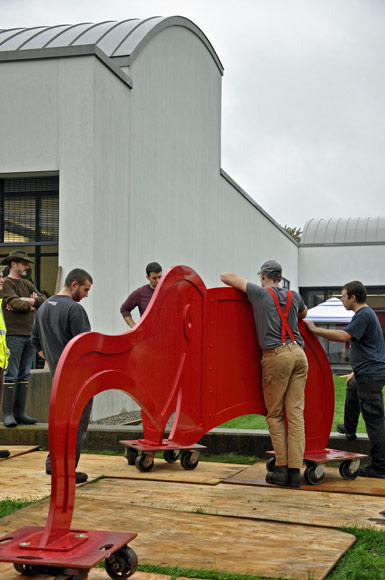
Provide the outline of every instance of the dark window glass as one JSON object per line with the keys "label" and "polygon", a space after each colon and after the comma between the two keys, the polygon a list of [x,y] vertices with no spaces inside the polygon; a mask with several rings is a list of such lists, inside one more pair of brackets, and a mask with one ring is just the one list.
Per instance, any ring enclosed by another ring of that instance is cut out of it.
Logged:
{"label": "dark window glass", "polygon": [[8,178],[0,179],[0,259],[8,255],[12,251],[20,249],[26,252],[36,263],[30,267],[29,275],[39,290],[52,295],[55,291],[58,262],[59,212],[59,177],[55,176],[45,177]]}
{"label": "dark window glass", "polygon": [[59,207],[58,203],[59,187],[59,177],[40,178],[28,178],[0,179],[0,243],[4,244],[57,243],[59,232]]}

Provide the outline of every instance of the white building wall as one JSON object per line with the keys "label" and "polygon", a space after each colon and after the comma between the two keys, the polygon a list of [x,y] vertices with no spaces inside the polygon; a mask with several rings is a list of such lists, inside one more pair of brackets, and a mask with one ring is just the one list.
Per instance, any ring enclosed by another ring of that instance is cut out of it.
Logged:
{"label": "white building wall", "polygon": [[[57,64],[58,102],[56,143],[54,145],[57,152],[57,167],[59,171],[59,254],[58,265],[63,267],[62,285],[67,273],[75,267],[83,268],[93,274],[94,221],[93,208],[94,196],[95,145],[93,97],[94,77],[94,59],[90,57],[54,60]],[[91,290],[90,297],[82,302],[87,311],[93,324],[93,293]]]}
{"label": "white building wall", "polygon": [[[1,64],[0,98],[2,103],[2,137],[0,141],[0,174],[23,175],[30,172],[60,172],[59,212],[59,263],[63,268],[63,279],[70,269],[78,266],[87,269],[94,277],[94,286],[88,299],[83,301],[95,330],[115,333],[120,331],[119,299],[112,295],[108,301],[105,296],[106,278],[111,277],[112,261],[128,262],[128,229],[123,221],[129,214],[129,103],[130,89],[96,58],[90,57],[55,59]],[[114,269],[114,280],[119,287],[123,282],[122,267]],[[21,77],[23,89],[18,86]]]}
{"label": "white building wall", "polygon": [[221,271],[233,271],[242,277],[250,281],[257,281],[257,273],[264,262],[269,259],[274,259],[282,264],[284,277],[289,280],[291,289],[298,289],[298,246],[277,224],[239,192],[234,184],[233,184],[223,176],[220,181],[219,204],[218,261],[216,265],[217,273],[217,280]]}
{"label": "white building wall", "polygon": [[[88,299],[92,320],[92,329],[107,334],[119,334],[126,331],[127,327],[120,314],[121,298],[121,289],[126,290],[126,279],[129,260],[129,230],[128,225],[131,195],[129,184],[130,168],[130,88],[126,85],[98,60],[94,58],[94,73],[92,94],[93,104],[92,110],[94,131],[93,140],[93,199],[83,216],[86,224],[88,213],[93,227],[90,237],[92,244],[90,251],[90,271],[93,275],[94,285]],[[110,390],[97,395],[94,399],[92,416],[94,420],[122,412],[126,412],[139,408],[125,392]]]}
{"label": "white building wall", "polygon": [[357,245],[333,246],[299,247],[299,286],[304,287],[315,287],[342,286],[346,283],[353,280],[359,280],[366,286],[374,285],[376,286],[385,285],[385,271],[382,266],[385,262],[385,245],[369,245],[361,246]]}
{"label": "white building wall", "polygon": [[[119,293],[112,289],[126,286],[124,263],[128,263],[128,230],[125,221],[129,214],[129,121],[130,89],[94,56],[6,63],[1,63],[0,99],[1,103],[0,174],[23,175],[30,173],[58,172],[60,177],[59,194],[59,265],[63,267],[62,284],[67,273],[74,267],[83,267],[94,277],[94,285],[88,297],[81,302],[89,314],[92,329],[112,335],[123,331],[119,309],[121,303]],[[113,406],[118,400],[118,409],[131,410],[134,404],[126,394],[114,392],[107,397]],[[94,416],[106,416],[104,394],[95,399]]]}
{"label": "white building wall", "polygon": [[57,135],[58,125],[57,121],[58,105],[58,67],[57,62],[49,61],[34,61],[30,62],[1,62],[0,67],[1,76],[0,89],[1,116],[0,121],[0,174],[36,171],[58,170],[57,157],[58,148]]}
{"label": "white building wall", "polygon": [[95,70],[93,94],[94,101],[93,116],[94,135],[93,202],[88,209],[93,223],[92,271],[94,278],[94,286],[92,310],[93,328],[97,331],[116,335],[126,330],[119,311],[121,305],[120,290],[126,283],[126,271],[129,260],[129,234],[128,221],[130,213],[131,192],[129,186],[130,164],[130,89],[114,75],[101,63],[95,59]]}
{"label": "white building wall", "polygon": [[197,270],[206,283],[210,283],[217,256],[217,197],[220,161],[221,75],[206,47],[192,32],[180,27],[172,27],[164,30],[155,37],[136,58],[129,72],[134,85],[131,95],[130,168],[130,188],[132,202],[129,221],[130,239],[130,257],[127,273],[127,283],[121,294],[122,302],[126,297],[128,291],[146,283],[144,269],[147,262],[159,261],[164,269],[177,264],[186,264]]}
{"label": "white building wall", "polygon": [[[297,288],[298,248],[275,223],[241,194],[237,187],[220,174],[221,127],[221,75],[212,57],[198,37],[183,27],[170,27],[161,32],[139,53],[128,72],[135,83],[132,90],[95,57],[91,56],[19,62],[1,63],[2,82],[0,88],[2,127],[0,142],[0,174],[22,175],[29,172],[60,172],[59,263],[63,268],[63,279],[72,267],[83,267],[93,275],[94,285],[88,298],[82,302],[89,315],[93,330],[109,334],[120,334],[128,329],[118,310],[130,291],[145,283],[145,266],[149,261],[158,260],[164,269],[177,264],[186,264],[196,269],[208,287],[220,285],[219,276],[222,270],[232,270],[253,281],[263,260],[275,258],[284,265],[284,276]],[[126,394],[110,391],[95,398],[93,419],[133,409],[133,403]]]}

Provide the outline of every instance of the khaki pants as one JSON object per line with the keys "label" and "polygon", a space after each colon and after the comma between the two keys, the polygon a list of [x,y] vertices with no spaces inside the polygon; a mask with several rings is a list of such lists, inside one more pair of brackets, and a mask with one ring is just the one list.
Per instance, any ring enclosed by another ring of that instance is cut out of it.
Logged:
{"label": "khaki pants", "polygon": [[[304,407],[304,393],[308,368],[307,358],[302,348],[298,345],[289,344],[262,353],[262,385],[265,404],[268,412],[266,418],[276,457],[276,466],[287,466],[291,468],[300,468],[303,463],[303,457],[305,445],[304,419],[303,415]],[[288,434],[286,434],[285,417],[285,411],[288,425]]]}

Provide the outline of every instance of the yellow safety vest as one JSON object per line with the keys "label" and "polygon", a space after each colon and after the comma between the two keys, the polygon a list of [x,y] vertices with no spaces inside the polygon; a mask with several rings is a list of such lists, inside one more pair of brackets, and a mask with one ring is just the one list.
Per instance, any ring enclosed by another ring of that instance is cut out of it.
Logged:
{"label": "yellow safety vest", "polygon": [[8,360],[10,353],[6,343],[6,327],[4,321],[1,307],[3,299],[0,299],[0,369],[6,369],[8,365]]}

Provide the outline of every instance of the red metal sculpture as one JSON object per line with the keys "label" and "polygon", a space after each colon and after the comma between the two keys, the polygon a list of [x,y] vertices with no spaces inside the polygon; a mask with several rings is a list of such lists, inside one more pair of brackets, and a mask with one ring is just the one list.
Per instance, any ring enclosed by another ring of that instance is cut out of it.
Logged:
{"label": "red metal sculpture", "polygon": [[[23,528],[0,539],[0,561],[14,562],[17,569],[23,573],[46,566],[62,567],[68,573],[64,578],[86,578],[90,567],[106,557],[107,570],[111,577],[128,578],[136,569],[135,553],[123,545],[135,537],[135,533],[117,533],[70,529],[75,500],[75,448],[77,428],[83,409],[92,396],[109,389],[119,389],[129,394],[142,408],[144,439],[126,443],[146,454],[160,448],[172,453],[176,449],[189,450],[190,456],[183,467],[194,468],[197,462],[190,455],[202,446],[196,444],[206,432],[229,419],[248,413],[266,414],[261,387],[260,353],[250,304],[244,294],[231,288],[207,289],[198,274],[188,267],[175,266],[163,276],[145,313],[133,330],[117,337],[91,332],[77,336],[67,345],[58,364],[52,387],[49,421],[49,441],[52,477],[50,509],[45,528]],[[319,342],[301,322],[300,329],[305,341],[309,367],[305,401],[306,457],[310,468],[315,470],[330,452],[326,447],[333,419],[334,403],[333,383],[329,363]],[[170,416],[175,413],[169,438],[164,440],[164,431]],[[315,474],[311,483],[319,483],[319,473]]]}

